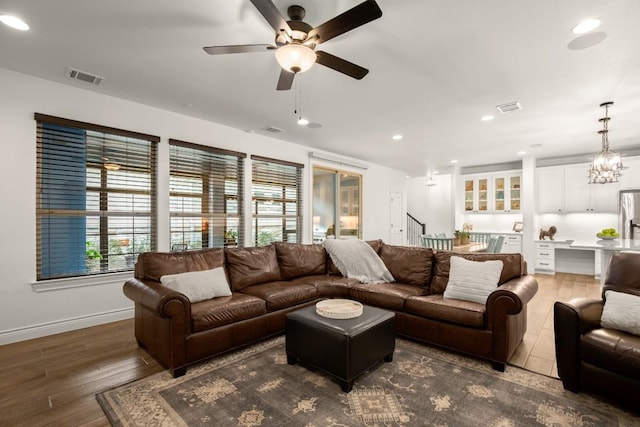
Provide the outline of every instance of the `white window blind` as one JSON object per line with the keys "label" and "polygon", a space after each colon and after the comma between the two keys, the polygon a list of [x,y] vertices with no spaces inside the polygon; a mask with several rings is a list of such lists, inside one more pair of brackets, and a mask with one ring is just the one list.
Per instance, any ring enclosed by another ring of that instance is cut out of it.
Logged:
{"label": "white window blind", "polygon": [[171,247],[173,251],[197,249],[210,247],[243,246],[243,235],[244,213],[243,203],[244,183],[244,160],[247,154],[170,139],[170,185]]}
{"label": "white window blind", "polygon": [[35,113],[37,128],[37,279],[42,280],[132,270],[138,253],[156,249],[156,154],[159,137],[39,114]]}
{"label": "white window blind", "polygon": [[298,243],[302,242],[302,172],[304,165],[280,160],[257,156],[252,156],[252,238],[256,246],[263,246],[275,241]]}

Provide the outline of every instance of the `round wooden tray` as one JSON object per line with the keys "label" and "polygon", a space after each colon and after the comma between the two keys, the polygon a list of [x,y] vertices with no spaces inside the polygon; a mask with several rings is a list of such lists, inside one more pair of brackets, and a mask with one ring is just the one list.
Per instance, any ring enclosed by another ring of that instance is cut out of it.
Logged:
{"label": "round wooden tray", "polygon": [[327,318],[340,319],[348,319],[360,316],[363,312],[363,305],[356,301],[345,299],[330,299],[321,301],[316,304],[316,311],[319,315]]}

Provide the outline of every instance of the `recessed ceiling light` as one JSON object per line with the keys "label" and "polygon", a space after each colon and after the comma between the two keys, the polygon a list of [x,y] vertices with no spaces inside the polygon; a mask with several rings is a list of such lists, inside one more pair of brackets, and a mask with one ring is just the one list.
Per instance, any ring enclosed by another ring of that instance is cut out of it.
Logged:
{"label": "recessed ceiling light", "polygon": [[305,118],[301,117],[300,117],[297,122],[297,124],[302,125],[300,126],[305,126],[309,124],[309,120]]}
{"label": "recessed ceiling light", "polygon": [[29,26],[23,21],[19,18],[14,16],[8,15],[0,15],[0,22],[1,22],[10,27],[15,29],[24,31],[29,30]]}
{"label": "recessed ceiling light", "polygon": [[395,134],[397,135],[393,135],[392,139],[396,141],[401,140],[403,139],[403,135],[399,134]]}
{"label": "recessed ceiling light", "polygon": [[486,115],[480,118],[482,119],[480,120],[485,121],[490,121],[494,119],[495,117],[492,115]]}
{"label": "recessed ceiling light", "polygon": [[588,32],[600,26],[601,22],[599,19],[591,18],[593,19],[588,19],[584,20],[572,28],[572,32],[575,34],[583,34]]}
{"label": "recessed ceiling light", "polygon": [[435,170],[435,172],[434,170],[432,174],[435,175],[439,173],[439,171]]}
{"label": "recessed ceiling light", "polygon": [[526,153],[526,151],[518,151],[517,154],[520,155],[525,155]]}
{"label": "recessed ceiling light", "polygon": [[452,164],[458,163],[458,160],[454,160],[456,159],[452,160],[449,162]]}

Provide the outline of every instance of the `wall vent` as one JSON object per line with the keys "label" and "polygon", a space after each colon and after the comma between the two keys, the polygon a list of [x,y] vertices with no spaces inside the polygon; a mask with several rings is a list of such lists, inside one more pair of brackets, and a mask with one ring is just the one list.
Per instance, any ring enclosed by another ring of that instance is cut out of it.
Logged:
{"label": "wall vent", "polygon": [[279,133],[284,132],[284,130],[270,125],[265,127],[261,130],[263,130],[270,133]]}
{"label": "wall vent", "polygon": [[68,67],[66,70],[65,75],[70,78],[98,85],[102,82],[105,78],[82,71]]}
{"label": "wall vent", "polygon": [[519,110],[522,109],[521,105],[516,101],[517,102],[512,102],[496,106],[496,109],[502,113],[506,113]]}

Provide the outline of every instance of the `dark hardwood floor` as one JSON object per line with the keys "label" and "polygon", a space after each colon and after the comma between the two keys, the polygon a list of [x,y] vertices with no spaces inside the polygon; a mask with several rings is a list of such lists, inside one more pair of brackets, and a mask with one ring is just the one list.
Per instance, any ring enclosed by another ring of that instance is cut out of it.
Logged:
{"label": "dark hardwood floor", "polygon": [[[108,426],[109,422],[95,399],[95,393],[162,371],[162,367],[143,350],[138,347],[133,333],[133,320],[126,320],[108,324],[7,345],[0,346],[0,426]],[[540,289],[528,307],[528,330],[523,342],[509,363],[548,375],[557,375],[555,368],[555,351],[553,341],[553,301],[582,296],[599,297],[599,282],[589,277],[569,274],[558,274],[554,276],[536,275]]]}

